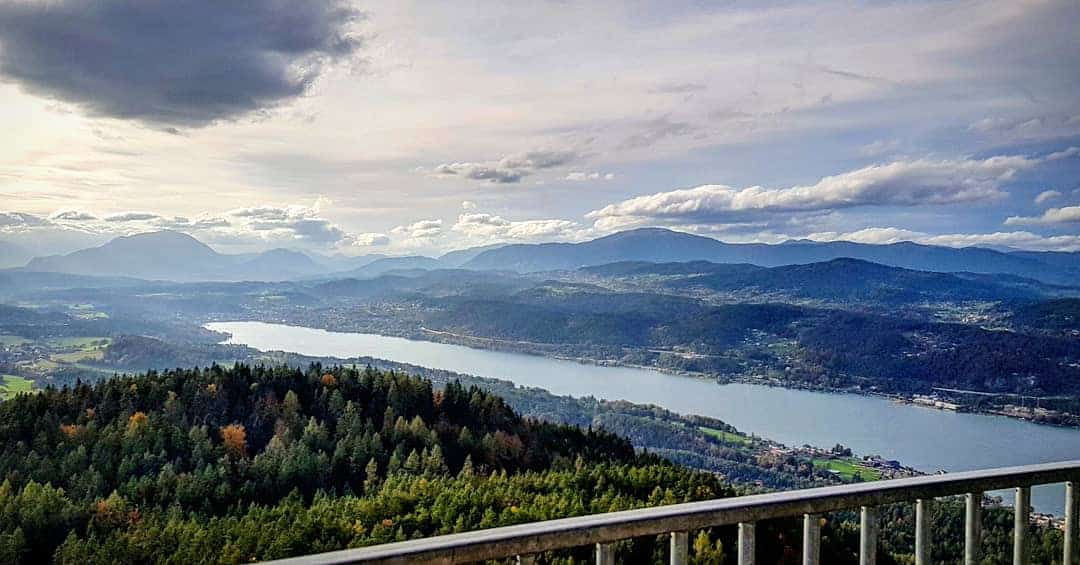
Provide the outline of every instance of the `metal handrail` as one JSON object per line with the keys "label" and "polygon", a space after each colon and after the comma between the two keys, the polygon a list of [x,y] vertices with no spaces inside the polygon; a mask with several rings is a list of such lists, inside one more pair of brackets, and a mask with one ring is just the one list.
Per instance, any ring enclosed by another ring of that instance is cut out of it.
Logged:
{"label": "metal handrail", "polygon": [[1030,486],[1066,482],[1065,565],[1072,565],[1075,551],[1077,501],[1080,481],[1080,460],[915,477],[736,497],[537,522],[298,557],[274,562],[283,565],[320,565],[366,563],[458,563],[524,556],[523,561],[540,552],[597,544],[597,565],[611,564],[610,544],[623,539],[672,533],[672,564],[686,563],[687,531],[739,523],[739,564],[754,564],[754,522],[804,515],[804,564],[811,565],[819,563],[819,515],[829,511],[862,509],[860,563],[873,564],[876,551],[876,507],[898,502],[916,502],[916,564],[929,564],[930,531],[928,507],[933,498],[967,494],[965,564],[978,562],[979,521],[983,492],[1016,488],[1014,564],[1027,565],[1025,543],[1030,511]]}

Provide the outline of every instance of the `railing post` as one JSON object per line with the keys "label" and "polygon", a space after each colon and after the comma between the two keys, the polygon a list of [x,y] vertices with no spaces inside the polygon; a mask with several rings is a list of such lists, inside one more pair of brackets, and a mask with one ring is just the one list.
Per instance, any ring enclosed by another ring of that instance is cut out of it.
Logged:
{"label": "railing post", "polygon": [[738,552],[738,565],[754,565],[755,561],[755,523],[739,523],[738,530],[737,550]]}
{"label": "railing post", "polygon": [[614,549],[612,544],[598,543],[596,545],[596,565],[615,565],[614,554]]}
{"label": "railing post", "polygon": [[688,565],[688,553],[689,549],[688,532],[683,531],[681,532],[672,532],[670,535],[670,565]]}
{"label": "railing post", "polygon": [[974,492],[966,494],[965,538],[964,565],[978,565],[981,558],[982,497],[983,492]]}
{"label": "railing post", "polygon": [[1063,545],[1064,546],[1063,565],[1073,565],[1076,559],[1078,496],[1080,494],[1077,483],[1070,481],[1066,483],[1065,518],[1065,527]]}
{"label": "railing post", "polygon": [[931,537],[930,508],[931,500],[923,499],[917,499],[916,504],[915,533],[915,565],[931,565]]}
{"label": "railing post", "polygon": [[877,508],[872,507],[862,506],[860,514],[860,542],[859,565],[874,565],[876,562],[877,543],[879,523]]}
{"label": "railing post", "polygon": [[803,565],[820,565],[820,515],[816,514],[804,514],[803,542]]}
{"label": "railing post", "polygon": [[1017,487],[1015,491],[1014,514],[1014,542],[1013,561],[1014,565],[1028,565],[1029,554],[1027,544],[1027,531],[1029,526],[1030,516],[1030,487]]}

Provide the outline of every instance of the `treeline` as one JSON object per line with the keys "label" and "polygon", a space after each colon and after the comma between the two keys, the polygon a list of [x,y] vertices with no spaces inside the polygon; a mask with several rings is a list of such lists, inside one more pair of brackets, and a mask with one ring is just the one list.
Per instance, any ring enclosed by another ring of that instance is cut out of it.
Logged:
{"label": "treeline", "polygon": [[1080,367],[1075,363],[1080,357],[1080,339],[1006,331],[994,331],[963,324],[930,323],[858,313],[833,311],[818,322],[803,328],[797,335],[808,359],[834,372],[874,379],[881,389],[918,392],[934,385],[997,392],[1045,395],[1080,393]]}
{"label": "treeline", "polygon": [[47,559],[68,534],[84,535],[100,522],[98,514],[120,504],[141,514],[178,512],[199,517],[221,516],[253,504],[274,505],[291,491],[308,501],[319,491],[331,496],[372,492],[385,477],[401,472],[410,474],[455,475],[468,467],[482,474],[546,469],[579,460],[628,464],[640,460],[628,442],[612,434],[522,419],[500,399],[477,388],[453,383],[435,392],[430,381],[398,373],[312,366],[305,371],[287,367],[253,367],[238,365],[118,377],[96,384],[48,390],[0,404],[0,475],[4,480],[5,503],[15,508],[0,521],[4,541],[31,563]]}
{"label": "treeline", "polygon": [[[424,321],[426,327],[465,335],[550,345],[560,353],[713,374],[747,374],[769,368],[786,370],[784,378],[816,386],[839,387],[870,383],[882,390],[917,392],[940,386],[995,392],[1049,395],[1080,393],[1080,340],[1067,332],[1075,331],[1075,300],[1061,300],[1030,307],[1015,322],[1057,328],[1059,336],[1043,331],[994,331],[967,324],[933,322],[894,316],[786,304],[754,303],[712,305],[688,298],[641,293],[612,293],[594,289],[541,287],[509,297],[486,299],[449,299],[433,308]],[[778,341],[798,345],[795,358],[779,356],[767,346]],[[699,355],[681,356],[657,352],[666,349],[688,349]]]}

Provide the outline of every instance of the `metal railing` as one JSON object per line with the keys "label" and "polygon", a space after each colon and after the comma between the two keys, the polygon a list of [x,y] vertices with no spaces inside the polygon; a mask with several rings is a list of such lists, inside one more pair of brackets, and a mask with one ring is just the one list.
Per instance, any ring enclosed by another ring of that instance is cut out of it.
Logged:
{"label": "metal railing", "polygon": [[868,565],[876,562],[879,506],[905,502],[915,502],[915,564],[929,565],[932,536],[929,510],[934,498],[966,495],[964,564],[980,562],[981,508],[984,492],[1015,488],[1013,559],[1014,565],[1028,565],[1027,533],[1030,522],[1030,488],[1037,484],[1066,483],[1064,554],[1062,564],[1073,565],[1077,556],[1077,504],[1080,493],[1080,460],[1072,461],[898,479],[720,499],[545,521],[305,556],[274,562],[280,564],[301,565],[421,563],[450,564],[517,557],[519,563],[532,563],[536,554],[553,550],[595,545],[597,565],[614,564],[613,542],[630,538],[670,533],[670,563],[684,565],[688,562],[688,531],[719,526],[738,524],[738,564],[751,565],[755,562],[755,522],[778,518],[803,517],[803,564],[820,564],[820,515],[827,512],[860,509],[860,564]]}

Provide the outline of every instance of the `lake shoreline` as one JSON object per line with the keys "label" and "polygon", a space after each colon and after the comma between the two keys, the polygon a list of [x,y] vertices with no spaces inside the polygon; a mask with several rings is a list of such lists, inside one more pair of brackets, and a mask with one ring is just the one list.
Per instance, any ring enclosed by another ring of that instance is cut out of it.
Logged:
{"label": "lake shoreline", "polygon": [[[751,383],[721,382],[711,378],[689,378],[655,369],[614,366],[447,343],[430,340],[351,331],[343,332],[277,322],[245,321],[228,323],[222,320],[207,327],[234,336],[232,342],[263,351],[295,352],[306,356],[330,358],[378,358],[421,367],[435,367],[448,372],[504,380],[520,387],[544,389],[552,395],[625,401],[633,404],[654,405],[679,414],[696,414],[721,420],[737,428],[790,446],[842,444],[861,454],[882,456],[923,472],[959,471],[1058,461],[1080,452],[1080,434],[1075,429],[1041,425],[999,415],[927,410],[865,394],[834,394]],[[1037,508],[1055,513],[1062,509],[1061,485],[1033,490]]]}
{"label": "lake shoreline", "polygon": [[[915,402],[914,395],[868,390],[857,387],[839,387],[819,386],[803,383],[793,383],[765,377],[737,374],[724,375],[675,369],[659,366],[628,363],[615,359],[599,359],[585,356],[564,354],[552,351],[559,344],[519,341],[466,335],[420,327],[413,331],[388,332],[383,328],[348,328],[329,324],[299,325],[281,321],[249,320],[300,327],[321,329],[326,331],[352,333],[361,333],[463,346],[479,350],[509,352],[603,367],[621,367],[657,371],[667,374],[710,381],[722,384],[736,383],[833,394],[845,394],[886,399],[891,401],[934,410],[949,410]],[[1075,423],[1046,421],[1009,412],[998,406],[987,409],[965,405],[962,412],[1007,418],[1055,428],[1080,429],[1080,419]]]}

